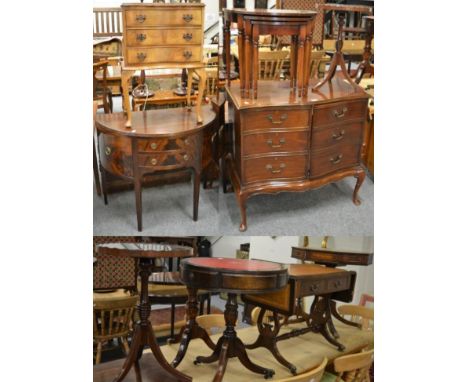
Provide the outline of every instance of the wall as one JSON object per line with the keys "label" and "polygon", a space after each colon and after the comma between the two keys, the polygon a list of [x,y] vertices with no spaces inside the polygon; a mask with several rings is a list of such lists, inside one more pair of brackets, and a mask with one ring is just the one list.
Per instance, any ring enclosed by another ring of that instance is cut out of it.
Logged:
{"label": "wall", "polygon": [[217,257],[236,258],[236,250],[240,249],[240,244],[249,243],[251,238],[247,236],[224,236],[222,237],[216,236],[212,237],[208,237],[208,239],[212,244],[212,257]]}

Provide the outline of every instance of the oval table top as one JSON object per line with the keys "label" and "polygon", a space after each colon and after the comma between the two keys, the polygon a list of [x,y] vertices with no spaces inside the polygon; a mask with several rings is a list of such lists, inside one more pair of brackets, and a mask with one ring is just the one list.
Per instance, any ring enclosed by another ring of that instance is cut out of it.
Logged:
{"label": "oval table top", "polygon": [[223,291],[230,293],[261,293],[278,290],[286,285],[288,280],[288,271],[287,266],[277,263],[258,260],[242,259],[220,258],[203,258],[197,257],[182,260],[180,265],[181,271],[181,281],[189,287],[208,289]]}
{"label": "oval table top", "polygon": [[95,116],[95,125],[98,130],[117,135],[122,135],[131,137],[148,138],[187,136],[200,130],[210,125],[216,119],[216,113],[212,109],[211,105],[204,105],[201,109],[203,120],[203,124],[197,124],[197,116],[194,110],[190,111],[185,108],[177,108],[150,110],[146,111],[132,112],[132,127],[126,127],[127,118],[124,113],[112,113],[108,114],[100,113]]}
{"label": "oval table top", "polygon": [[96,245],[97,253],[102,254],[127,257],[144,258],[157,258],[180,257],[188,257],[193,256],[193,248],[186,246],[168,244],[150,243],[103,243]]}

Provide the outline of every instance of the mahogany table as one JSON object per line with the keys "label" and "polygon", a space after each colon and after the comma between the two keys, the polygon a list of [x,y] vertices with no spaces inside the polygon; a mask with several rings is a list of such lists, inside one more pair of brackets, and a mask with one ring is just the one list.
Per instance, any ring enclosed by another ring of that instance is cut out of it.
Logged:
{"label": "mahogany table", "polygon": [[255,364],[248,357],[245,346],[237,336],[235,329],[238,313],[237,294],[244,293],[250,293],[255,294],[276,291],[286,285],[288,280],[287,267],[281,264],[263,261],[240,259],[214,258],[193,258],[181,260],[181,279],[186,284],[189,294],[189,300],[187,304],[187,322],[179,350],[172,364],[176,367],[185,356],[190,340],[194,338],[203,338],[203,331],[196,322],[196,291],[201,288],[211,290],[226,292],[228,297],[224,314],[226,324],[226,328],[216,345],[205,341],[213,350],[213,354],[207,357],[199,356],[195,359],[195,364],[204,363],[210,363],[218,361],[219,365],[213,381],[220,382],[223,378],[229,358],[238,357],[243,366],[255,373],[263,374],[267,378],[274,376],[274,371]]}
{"label": "mahogany table", "polygon": [[191,170],[193,174],[193,221],[198,220],[198,209],[200,182],[202,168],[203,130],[215,123],[217,115],[209,105],[202,106],[203,124],[197,124],[197,117],[195,113],[189,113],[180,108],[174,109],[153,110],[133,113],[132,128],[128,129],[125,124],[127,119],[123,113],[105,114],[96,114],[95,123],[98,139],[99,166],[101,171],[102,187],[105,205],[107,203],[107,185],[106,174],[109,173],[123,179],[133,181],[135,195],[138,232],[142,230],[142,186],[144,177],[154,173],[163,174],[173,171]]}
{"label": "mahogany table", "polygon": [[[261,307],[260,314],[257,321],[259,336],[255,342],[246,346],[247,349],[254,349],[260,347],[264,347],[270,351],[279,363],[287,367],[292,374],[296,374],[296,367],[284,358],[277,346],[278,341],[285,340],[309,332],[320,333],[327,341],[336,346],[341,352],[346,348],[336,340],[334,333],[330,333],[330,324],[332,320],[331,301],[332,294],[354,289],[355,272],[335,269],[313,264],[289,264],[289,282],[287,287],[275,292],[258,295],[242,294],[243,301]],[[278,336],[282,326],[288,322],[287,320],[280,321],[278,314],[288,317],[296,315],[306,322],[306,328],[296,329]],[[316,296],[308,314],[295,303],[300,298],[312,295]],[[274,325],[262,323],[266,310],[272,310]]]}
{"label": "mahogany table", "polygon": [[119,374],[113,382],[119,382],[123,380],[133,366],[136,374],[137,380],[141,382],[141,375],[139,362],[145,345],[149,346],[157,362],[158,370],[164,377],[164,382],[190,382],[192,378],[174,369],[165,359],[154,336],[149,318],[151,310],[151,306],[148,295],[148,280],[154,268],[154,258],[181,257],[188,257],[193,256],[193,248],[175,245],[169,245],[150,243],[106,243],[97,245],[97,252],[101,254],[138,258],[138,271],[141,283],[140,300],[137,309],[140,319],[134,324],[133,333],[130,350]]}
{"label": "mahogany table", "polygon": [[226,71],[230,73],[230,24],[237,21],[238,29],[239,63],[241,98],[252,96],[257,99],[258,61],[259,36],[267,34],[292,36],[290,59],[291,65],[290,75],[291,79],[290,86],[293,94],[297,92],[299,97],[307,95],[310,64],[310,53],[312,46],[311,42],[316,11],[306,11],[271,9],[260,9],[250,10],[242,8],[234,8],[232,9],[223,9],[224,18],[225,52]]}

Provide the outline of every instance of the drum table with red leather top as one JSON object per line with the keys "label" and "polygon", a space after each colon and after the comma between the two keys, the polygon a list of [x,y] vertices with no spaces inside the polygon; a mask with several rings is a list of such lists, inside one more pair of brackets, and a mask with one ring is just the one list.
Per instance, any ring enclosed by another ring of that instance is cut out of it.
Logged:
{"label": "drum table with red leather top", "polygon": [[119,374],[114,380],[114,382],[119,382],[123,380],[133,366],[134,368],[137,381],[141,381],[141,373],[139,363],[144,347],[149,346],[156,360],[159,367],[157,371],[158,376],[165,382],[187,382],[192,381],[192,378],[180,372],[172,367],[165,359],[155,338],[149,318],[151,310],[151,306],[148,295],[148,280],[155,267],[154,258],[187,257],[193,256],[193,248],[177,245],[171,245],[151,243],[106,243],[97,245],[98,254],[138,258],[138,270],[141,282],[140,301],[137,308],[140,320],[135,323],[133,329],[133,333],[130,350]]}
{"label": "drum table with red leather top", "polygon": [[265,261],[242,259],[214,258],[190,258],[181,261],[181,279],[187,286],[189,297],[187,305],[187,322],[179,350],[172,364],[176,367],[184,357],[191,339],[200,336],[201,328],[196,324],[197,304],[196,293],[198,289],[213,290],[227,293],[228,297],[224,314],[226,324],[226,328],[216,345],[212,346],[213,352],[209,357],[197,356],[195,364],[219,361],[219,365],[213,381],[220,382],[223,378],[229,358],[238,357],[241,363],[248,369],[255,373],[263,374],[267,378],[274,376],[274,371],[255,364],[248,357],[245,346],[237,336],[235,329],[238,313],[237,295],[243,293],[256,294],[276,291],[286,286],[288,279],[287,267],[281,264]]}

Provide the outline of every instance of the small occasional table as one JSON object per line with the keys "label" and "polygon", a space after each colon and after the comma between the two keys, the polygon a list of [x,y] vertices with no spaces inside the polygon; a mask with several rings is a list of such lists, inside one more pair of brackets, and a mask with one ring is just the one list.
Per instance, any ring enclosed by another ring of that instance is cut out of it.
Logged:
{"label": "small occasional table", "polygon": [[183,339],[173,365],[178,365],[183,358],[187,350],[193,328],[199,328],[196,324],[196,291],[201,288],[211,290],[226,292],[228,296],[224,313],[226,328],[213,350],[213,354],[207,357],[199,356],[195,359],[195,364],[219,361],[219,366],[212,382],[220,382],[223,378],[229,358],[238,357],[241,363],[248,369],[255,373],[263,374],[267,378],[274,376],[274,371],[255,364],[248,357],[245,346],[237,336],[235,329],[238,313],[237,295],[243,293],[255,294],[276,291],[286,286],[288,279],[287,267],[281,264],[264,261],[241,259],[213,258],[190,258],[181,261],[181,279],[187,286],[189,293],[189,301],[193,303],[187,311],[187,324]]}
{"label": "small occasional table", "polygon": [[103,114],[96,115],[95,122],[98,139],[99,167],[101,171],[102,185],[105,205],[107,202],[107,182],[106,175],[109,173],[123,179],[133,181],[135,193],[138,232],[142,230],[142,186],[145,176],[155,173],[161,174],[172,171],[191,170],[193,174],[193,220],[197,222],[200,182],[202,167],[202,155],[204,135],[203,130],[212,125],[216,119],[216,112],[208,105],[201,107],[203,124],[197,124],[196,114],[188,112],[180,108],[172,109],[152,110],[133,113],[131,130],[125,126],[127,119],[123,113]]}
{"label": "small occasional table", "polygon": [[137,381],[141,381],[141,375],[139,362],[145,345],[149,346],[157,362],[159,372],[165,375],[163,380],[169,382],[190,382],[192,378],[176,370],[166,361],[154,336],[149,318],[151,310],[151,306],[148,295],[148,280],[154,269],[154,258],[186,257],[193,256],[193,248],[184,246],[149,243],[106,243],[97,245],[97,252],[101,254],[138,258],[138,271],[141,282],[140,301],[137,308],[140,318],[135,324],[129,353],[125,361],[119,374],[113,382],[119,382],[123,380],[133,366],[136,374]]}

